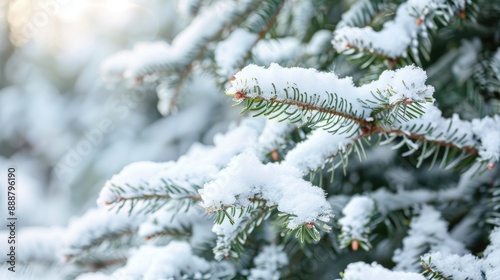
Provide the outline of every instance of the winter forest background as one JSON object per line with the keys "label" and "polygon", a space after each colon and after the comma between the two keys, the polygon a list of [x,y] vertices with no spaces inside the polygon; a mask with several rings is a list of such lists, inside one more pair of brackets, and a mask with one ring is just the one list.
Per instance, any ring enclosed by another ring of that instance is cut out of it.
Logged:
{"label": "winter forest background", "polygon": [[7,221],[7,167],[16,167],[16,272],[8,271],[9,228],[0,227],[0,279],[482,279],[500,279],[500,40],[500,1],[472,0],[105,0],[70,1],[66,0],[0,0],[0,122],[1,226]]}

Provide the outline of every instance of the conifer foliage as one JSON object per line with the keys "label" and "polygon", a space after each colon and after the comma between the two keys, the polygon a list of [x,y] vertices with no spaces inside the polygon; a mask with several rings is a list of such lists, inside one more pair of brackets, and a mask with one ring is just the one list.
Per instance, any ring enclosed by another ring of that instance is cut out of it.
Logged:
{"label": "conifer foliage", "polygon": [[[67,236],[61,249],[33,255],[29,262],[60,266],[68,278],[87,279],[500,279],[500,15],[500,2],[481,0],[370,0],[344,1],[310,0],[223,0],[210,1],[178,0],[179,11],[189,22],[172,41],[145,42],[106,58],[102,65],[102,76],[108,83],[126,85],[131,88],[154,86],[158,96],[158,109],[165,118],[183,109],[181,99],[190,94],[184,85],[197,76],[204,75],[216,81],[233,110],[241,110],[243,118],[224,134],[216,135],[212,146],[195,145],[175,162],[133,162],[105,183],[98,197],[96,207],[50,238],[30,234],[32,244],[43,243],[52,248],[61,236]],[[64,263],[56,262],[55,253],[63,256]]]}

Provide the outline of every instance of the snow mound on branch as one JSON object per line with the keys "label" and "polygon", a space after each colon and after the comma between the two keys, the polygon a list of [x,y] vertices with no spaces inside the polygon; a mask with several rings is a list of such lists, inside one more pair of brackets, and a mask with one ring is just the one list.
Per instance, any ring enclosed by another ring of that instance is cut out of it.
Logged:
{"label": "snow mound on branch", "polygon": [[210,212],[218,211],[234,205],[241,207],[249,206],[252,200],[264,199],[268,206],[277,205],[279,211],[292,215],[287,227],[293,229],[303,224],[317,220],[328,221],[331,214],[331,207],[325,198],[325,194],[323,190],[302,179],[301,172],[293,167],[272,163],[265,165],[252,153],[244,153],[233,158],[228,167],[220,172],[217,179],[207,184],[199,192],[203,200],[201,205]]}

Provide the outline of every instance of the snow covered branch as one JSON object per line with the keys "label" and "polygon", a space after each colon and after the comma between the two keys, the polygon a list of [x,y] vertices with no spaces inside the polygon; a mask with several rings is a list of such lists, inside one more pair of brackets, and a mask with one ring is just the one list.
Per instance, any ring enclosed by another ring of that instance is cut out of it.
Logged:
{"label": "snow covered branch", "polygon": [[[404,155],[409,155],[422,148],[418,165],[434,154],[433,164],[442,150],[441,166],[451,168],[470,166],[479,154],[479,161],[494,164],[500,155],[497,143],[493,139],[498,133],[499,129],[485,129],[486,125],[495,128],[500,124],[498,116],[462,121],[456,114],[450,119],[443,118],[440,109],[430,104],[434,90],[431,86],[425,85],[426,75],[424,71],[413,66],[383,72],[377,80],[359,87],[354,86],[350,77],[341,79],[332,73],[321,73],[313,69],[293,68],[283,68],[273,63],[268,69],[251,65],[236,74],[231,82],[232,87],[227,90],[226,94],[234,97],[237,102],[248,101],[245,110],[257,111],[256,116],[263,114],[271,119],[278,118],[282,121],[288,119],[292,122],[303,122],[320,127],[335,135],[329,138],[323,133],[315,133],[310,141],[314,147],[308,149],[307,142],[301,144],[289,156],[292,162],[295,154],[317,156],[317,160],[304,160],[307,164],[298,162],[292,163],[306,171],[315,170],[324,165],[325,160],[338,154],[357,142],[360,137],[367,137],[374,133],[386,135],[386,143],[393,142],[398,135],[404,138],[396,148],[405,144],[411,149]],[[328,139],[324,145],[316,145],[318,139]],[[320,153],[316,153],[318,146],[324,148]],[[355,146],[361,151],[362,147]]]}
{"label": "snow covered branch", "polygon": [[420,210],[419,216],[412,219],[408,236],[403,239],[403,247],[396,250],[392,260],[396,263],[394,270],[419,272],[421,269],[420,262],[420,256],[428,252],[438,251],[443,253],[462,254],[466,252],[463,244],[453,239],[448,232],[448,224],[441,218],[441,214],[430,206],[424,205]]}
{"label": "snow covered branch", "polygon": [[490,240],[491,242],[484,252],[484,258],[478,258],[470,254],[461,256],[456,254],[437,252],[430,253],[422,256],[421,261],[425,270],[424,275],[438,279],[494,279],[497,277],[500,270],[500,266],[498,260],[500,256],[498,249],[500,242],[500,229],[496,227],[490,235]]}
{"label": "snow covered branch", "polygon": [[319,221],[328,222],[331,215],[331,208],[325,197],[323,190],[314,186],[310,183],[303,180],[300,172],[289,167],[274,163],[262,164],[254,154],[246,153],[235,157],[229,164],[227,168],[221,171],[216,180],[206,184],[200,192],[203,201],[201,205],[209,212],[219,212],[231,207],[243,208],[249,206],[253,200],[261,200],[266,201],[267,206],[277,206],[277,210],[290,216],[285,226],[291,230],[306,224],[313,226],[314,222]]}
{"label": "snow covered branch", "polygon": [[170,204],[177,209],[188,208],[201,199],[197,191],[206,183],[214,179],[222,167],[226,165],[233,156],[253,146],[257,142],[258,136],[262,128],[261,122],[249,120],[243,123],[237,128],[229,132],[225,136],[219,135],[214,138],[215,146],[211,147],[194,146],[190,151],[176,162],[157,163],[151,162],[139,162],[128,165],[119,173],[106,182],[97,201],[98,205],[102,207],[116,207],[130,206],[130,211],[134,211],[136,204],[140,204],[139,211],[154,212],[166,205]]}
{"label": "snow covered branch", "polygon": [[[68,229],[66,242],[62,251],[66,261],[78,260],[83,259],[94,254],[100,254],[103,249],[113,247],[116,255],[125,254],[129,246],[134,246],[140,243],[136,236],[139,225],[147,218],[143,215],[129,215],[126,210],[118,213],[111,212],[106,209],[98,208],[89,210],[85,215],[71,223]],[[121,252],[116,248],[123,248]]]}
{"label": "snow covered branch", "polygon": [[365,53],[371,56],[379,57],[390,62],[393,68],[396,60],[400,58],[407,58],[409,53],[412,57],[414,62],[420,65],[420,55],[423,55],[428,61],[430,50],[431,42],[429,38],[429,33],[439,28],[437,22],[446,26],[454,15],[466,9],[466,5],[470,5],[472,1],[420,0],[409,0],[399,5],[394,19],[385,23],[380,31],[376,31],[370,26],[358,27],[360,26],[350,26],[353,22],[352,18],[359,14],[359,10],[364,9],[369,11],[375,8],[369,4],[360,3],[352,7],[353,12],[346,13],[342,21],[334,33],[333,46],[339,52],[349,55],[356,53]]}
{"label": "snow covered branch", "polygon": [[333,73],[325,73],[319,72],[314,69],[292,68],[284,68],[272,63],[268,69],[254,65],[247,66],[235,75],[231,82],[232,87],[227,90],[226,94],[232,96],[239,102],[247,100],[246,109],[257,110],[261,114],[274,118],[281,116],[281,119],[289,119],[293,122],[303,121],[313,124],[318,124],[326,130],[337,127],[336,131],[347,133],[352,129],[352,124],[356,124],[369,127],[372,113],[380,113],[374,109],[380,108],[378,100],[383,99],[390,105],[398,104],[402,101],[409,102],[427,102],[432,101],[433,87],[425,85],[426,75],[421,69],[411,66],[394,71],[386,71],[381,75],[379,80],[360,87],[355,87],[351,77],[339,78]]}
{"label": "snow covered branch", "polygon": [[280,269],[281,269],[288,264],[288,259],[287,255],[283,251],[283,247],[281,246],[270,245],[263,248],[262,252],[254,259],[255,264],[255,268],[251,269],[249,279],[252,280],[267,279],[272,280],[276,280],[280,279]]}

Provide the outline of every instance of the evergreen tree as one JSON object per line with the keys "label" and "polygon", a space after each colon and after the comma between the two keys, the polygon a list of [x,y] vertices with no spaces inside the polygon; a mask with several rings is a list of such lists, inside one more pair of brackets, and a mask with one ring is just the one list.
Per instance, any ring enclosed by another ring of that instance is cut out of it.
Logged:
{"label": "evergreen tree", "polygon": [[[162,162],[143,161],[130,164],[104,184],[95,207],[63,229],[27,229],[22,232],[31,252],[30,265],[56,265],[63,277],[81,279],[500,279],[500,79],[500,2],[483,0],[369,0],[347,1],[308,0],[179,0],[178,11],[189,23],[170,41],[143,42],[109,57],[102,64],[102,77],[111,85],[128,86],[130,90],[154,88],[158,97],[158,110],[166,119],[183,111],[183,102],[204,86],[199,79],[208,77],[230,101],[242,108],[242,116],[226,133],[215,136],[213,145],[196,144],[177,160]],[[58,263],[58,255],[64,256],[64,263]]]}

